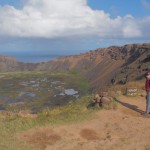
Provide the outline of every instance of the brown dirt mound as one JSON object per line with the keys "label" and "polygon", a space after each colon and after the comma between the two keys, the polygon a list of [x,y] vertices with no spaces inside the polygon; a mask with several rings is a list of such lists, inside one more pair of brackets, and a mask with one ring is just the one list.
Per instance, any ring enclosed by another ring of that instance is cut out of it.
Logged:
{"label": "brown dirt mound", "polygon": [[83,138],[89,140],[98,140],[99,138],[97,134],[94,130],[90,129],[83,129],[82,131],[81,129],[80,136]]}
{"label": "brown dirt mound", "polygon": [[27,133],[23,135],[23,139],[28,143],[30,144],[34,144],[40,146],[41,149],[45,149],[47,145],[54,145],[57,141],[61,140],[61,137],[57,134],[52,131],[54,130],[48,129],[42,129],[44,130],[35,131],[32,133]]}
{"label": "brown dirt mound", "polygon": [[145,112],[145,106],[146,102],[144,97],[138,96],[134,97],[122,96],[117,97],[118,105],[118,109],[114,110],[102,110],[95,113],[95,117],[93,119],[82,122],[57,126],[53,126],[49,125],[50,126],[37,127],[36,129],[32,129],[18,135],[20,140],[20,136],[22,137],[21,139],[34,146],[36,146],[42,150],[121,150],[119,149],[126,150],[150,150],[150,141],[149,143],[150,137],[150,118],[143,117],[142,112]]}

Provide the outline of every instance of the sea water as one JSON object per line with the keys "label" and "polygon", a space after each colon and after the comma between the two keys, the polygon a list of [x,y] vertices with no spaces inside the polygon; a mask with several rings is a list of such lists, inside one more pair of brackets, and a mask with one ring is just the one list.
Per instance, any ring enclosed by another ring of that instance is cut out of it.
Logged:
{"label": "sea water", "polygon": [[50,53],[38,52],[0,52],[0,55],[11,56],[9,57],[14,57],[18,60],[16,61],[28,63],[33,63],[46,62],[55,58],[61,57],[61,55],[49,54]]}

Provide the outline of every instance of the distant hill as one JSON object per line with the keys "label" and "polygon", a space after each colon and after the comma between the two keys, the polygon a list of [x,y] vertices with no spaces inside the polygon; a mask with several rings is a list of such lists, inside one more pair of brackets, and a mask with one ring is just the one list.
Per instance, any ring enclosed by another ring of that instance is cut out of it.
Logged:
{"label": "distant hill", "polygon": [[29,63],[17,62],[16,58],[12,57],[4,56],[0,55],[0,72],[8,72],[12,71],[10,72],[15,71],[31,71],[35,69],[38,65],[38,62],[37,64],[31,63]]}
{"label": "distant hill", "polygon": [[110,83],[113,84],[119,83],[123,84],[129,81],[138,80],[142,79],[144,76],[145,72],[149,70],[150,68],[150,43],[146,43],[144,44],[131,44],[123,46],[117,47],[119,46],[113,46],[106,48],[102,48],[91,51],[88,52],[83,54],[64,57],[53,60],[38,66],[39,71],[40,70],[61,71],[76,70],[88,78],[91,83],[92,88],[98,88]]}
{"label": "distant hill", "polygon": [[114,84],[121,83],[119,84],[124,84],[129,81],[140,80],[144,78],[144,74],[150,69],[150,43],[146,43],[142,44],[131,44],[123,46],[113,46],[106,48],[101,48],[82,54],[63,57],[57,58],[48,62],[44,63],[34,64],[30,63],[26,63],[16,62],[15,58],[12,58],[4,56],[0,56],[0,71],[32,70],[45,71],[45,70],[52,71],[70,71],[70,70],[79,72],[80,73],[86,77],[90,82],[93,89],[97,89],[103,86],[103,85]]}
{"label": "distant hill", "polygon": [[0,70],[1,72],[10,71],[15,71],[16,70],[17,64],[16,58],[14,58],[6,56],[0,56]]}

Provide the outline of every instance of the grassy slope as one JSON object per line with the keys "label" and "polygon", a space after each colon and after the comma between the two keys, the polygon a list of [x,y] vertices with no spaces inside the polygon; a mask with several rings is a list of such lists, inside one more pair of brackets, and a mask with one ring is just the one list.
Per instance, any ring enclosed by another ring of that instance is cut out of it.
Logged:
{"label": "grassy slope", "polygon": [[[59,81],[61,81],[66,83],[68,84],[63,85],[65,89],[69,88],[73,88],[79,91],[80,95],[82,96],[87,94],[88,92],[89,85],[86,79],[81,76],[75,72],[61,73],[42,72],[16,72],[14,73],[1,73],[0,76],[0,96],[16,99],[21,91],[25,91],[23,92],[29,91],[35,93],[40,99],[39,101],[38,99],[37,105],[34,101],[33,107],[35,103],[35,105],[40,106],[43,102],[44,101],[49,99],[50,97],[52,100],[53,95],[57,94],[56,93],[55,88],[50,88],[50,80]],[[22,82],[28,82],[34,80],[37,82],[40,80],[43,80],[44,78],[48,78],[49,81],[47,82],[40,82],[40,87],[36,88],[31,87],[33,86],[28,86],[24,87],[19,84]],[[14,86],[8,86],[12,84]],[[30,101],[30,103],[32,108],[32,104]],[[39,89],[38,91],[36,90]]]}
{"label": "grassy slope", "polygon": [[[63,73],[56,74],[51,72],[51,76],[59,77],[57,76],[64,77],[62,76],[72,77],[73,82],[77,84],[74,85],[80,89],[78,90],[81,90],[85,96],[82,96],[81,98],[74,102],[66,105],[62,107],[59,107],[51,109],[47,109],[38,113],[37,117],[33,118],[27,117],[24,118],[19,115],[17,111],[16,112],[0,111],[0,149],[5,150],[37,150],[40,148],[27,144],[19,139],[18,136],[20,132],[24,132],[30,129],[47,125],[59,125],[71,123],[75,123],[93,118],[95,116],[94,114],[95,110],[93,109],[87,109],[87,107],[92,99],[93,95],[86,95],[86,94],[88,90],[89,86],[86,80],[77,74],[76,72],[72,71],[67,74]],[[0,76],[7,78],[13,78],[15,75],[15,78],[21,78],[29,76],[42,76],[42,72],[29,72],[31,73],[26,72],[24,73],[12,73],[0,74]],[[68,80],[69,84],[71,84],[70,80]],[[110,105],[107,107],[111,107]],[[116,104],[112,104],[115,105],[116,107]],[[105,108],[108,109],[110,108]]]}
{"label": "grassy slope", "polygon": [[36,118],[23,118],[18,116],[17,114],[8,112],[1,112],[0,117],[1,115],[0,124],[0,149],[7,150],[12,150],[16,149],[20,150],[29,149],[27,150],[37,149],[36,147],[32,147],[21,141],[17,139],[17,133],[33,128],[50,124],[51,125],[58,125],[66,123],[72,123],[82,121],[86,119],[90,119],[91,118],[94,111],[95,110],[89,110],[85,107],[89,104],[89,100],[92,98],[90,96],[87,96],[83,97],[74,103],[66,105],[67,106],[57,108],[50,110],[46,110],[42,112],[40,112]]}
{"label": "grassy slope", "polygon": [[[37,147],[33,147],[29,145],[24,142],[22,142],[18,139],[17,134],[19,133],[27,130],[33,128],[50,124],[52,125],[53,124],[58,125],[66,123],[71,123],[81,121],[89,118],[93,116],[92,115],[93,110],[88,110],[87,107],[88,104],[91,99],[91,96],[84,96],[76,101],[76,102],[69,104],[63,107],[59,107],[52,109],[48,109],[43,111],[38,114],[36,118],[23,118],[19,116],[17,112],[13,112],[3,111],[0,112],[0,149],[5,150],[12,150],[16,149],[20,150],[34,150],[34,149],[38,150],[38,148]],[[87,81],[80,76],[75,72],[71,72],[67,74],[63,73],[56,74],[51,72],[51,76],[57,77],[61,77],[65,76],[65,79],[71,77],[74,83],[77,83],[74,85],[80,89],[84,95],[85,94],[87,93],[88,85]],[[19,73],[4,73],[0,74],[1,79],[10,79],[14,78],[14,81],[19,78],[38,76],[42,76],[43,74],[44,73],[38,72],[26,72],[22,73],[18,72]],[[71,84],[70,80],[68,80],[69,84]],[[47,74],[45,71],[44,74]]]}

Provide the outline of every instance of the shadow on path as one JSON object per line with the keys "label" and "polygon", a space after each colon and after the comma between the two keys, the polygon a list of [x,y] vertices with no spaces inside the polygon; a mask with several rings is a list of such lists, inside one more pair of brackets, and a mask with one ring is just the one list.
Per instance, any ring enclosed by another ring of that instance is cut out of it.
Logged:
{"label": "shadow on path", "polygon": [[141,114],[144,114],[146,112],[142,110],[140,110],[138,106],[127,103],[121,101],[115,98],[115,101],[124,106],[125,107],[126,107],[137,112]]}

